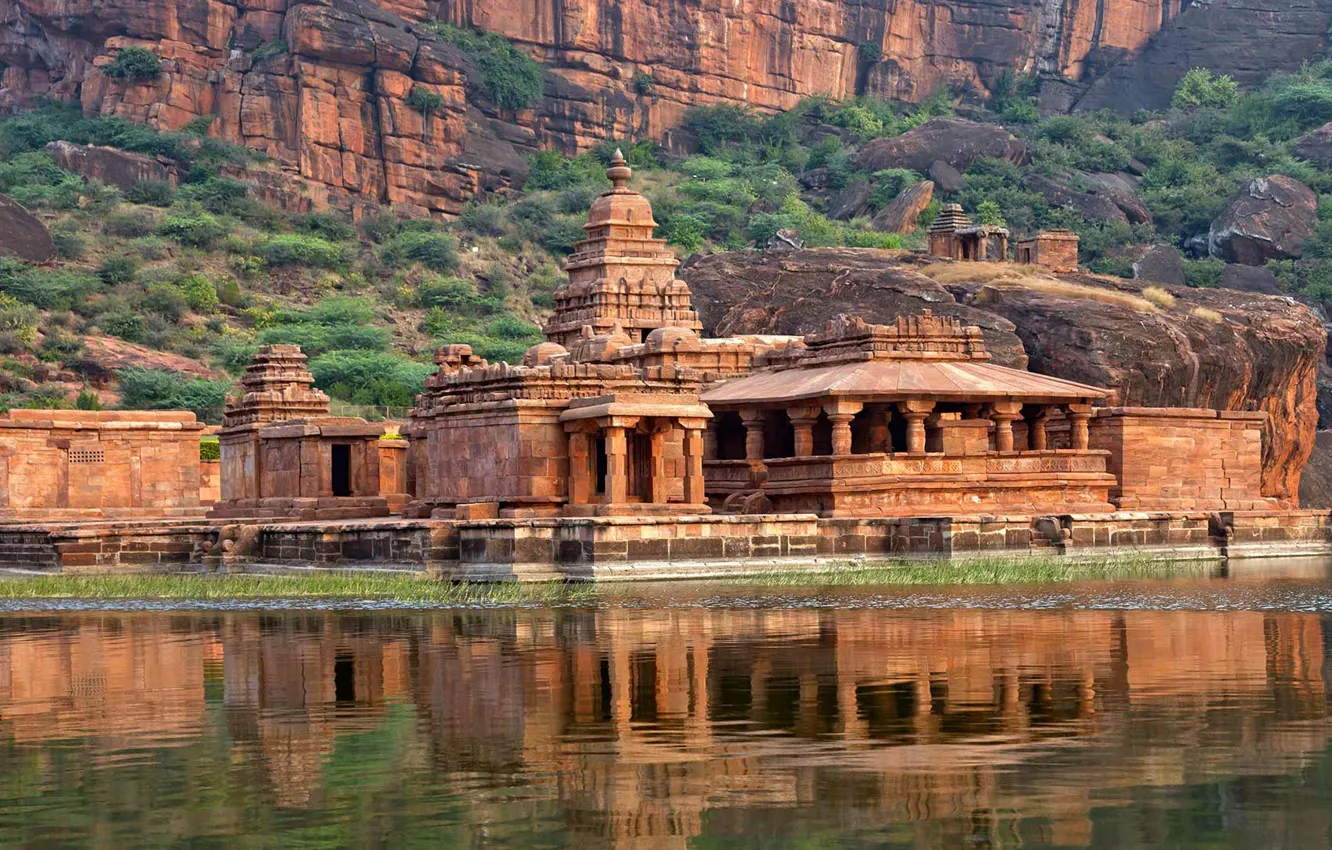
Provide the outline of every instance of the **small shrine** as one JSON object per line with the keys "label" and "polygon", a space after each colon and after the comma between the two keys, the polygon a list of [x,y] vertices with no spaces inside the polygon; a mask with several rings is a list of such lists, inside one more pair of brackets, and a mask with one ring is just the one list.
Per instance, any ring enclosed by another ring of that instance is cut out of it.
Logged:
{"label": "small shrine", "polygon": [[1008,259],[1008,247],[1009,231],[1003,227],[974,224],[959,204],[944,204],[928,232],[928,252],[931,256],[961,261],[986,262],[1002,262]]}
{"label": "small shrine", "polygon": [[1015,247],[1016,263],[1039,266],[1056,273],[1073,273],[1078,271],[1079,236],[1072,231],[1065,229],[1041,230],[1037,235],[1018,241]]}
{"label": "small shrine", "polygon": [[343,519],[389,515],[389,503],[380,493],[379,445],[385,426],[357,418],[331,417],[328,396],[313,386],[314,379],[306,366],[306,357],[296,345],[270,345],[259,348],[241,381],[243,394],[227,408],[219,436],[221,459],[221,498],[209,509],[209,518]]}

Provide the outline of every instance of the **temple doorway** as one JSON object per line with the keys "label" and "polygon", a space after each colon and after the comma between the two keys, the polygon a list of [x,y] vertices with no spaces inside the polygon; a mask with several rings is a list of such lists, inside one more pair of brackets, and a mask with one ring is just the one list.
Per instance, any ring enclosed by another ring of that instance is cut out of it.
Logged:
{"label": "temple doorway", "polygon": [[351,446],[346,444],[333,444],[331,448],[331,472],[332,494],[336,497],[352,496],[351,455]]}

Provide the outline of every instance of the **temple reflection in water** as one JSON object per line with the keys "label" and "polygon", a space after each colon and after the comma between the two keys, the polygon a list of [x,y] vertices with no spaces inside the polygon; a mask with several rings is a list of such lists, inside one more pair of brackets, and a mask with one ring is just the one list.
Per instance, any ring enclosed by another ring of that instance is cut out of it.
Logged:
{"label": "temple reflection in water", "polygon": [[[299,814],[341,800],[340,763],[382,793],[454,795],[468,804],[453,814],[463,831],[497,835],[525,817],[567,844],[681,846],[697,836],[777,833],[796,820],[842,834],[870,830],[908,844],[940,845],[963,838],[1082,845],[1094,842],[1097,809],[1134,806],[1146,788],[1174,788],[1297,772],[1324,756],[1329,745],[1327,621],[1314,615],[1252,612],[1159,612],[679,608],[613,608],[452,612],[416,615],[252,614],[216,615],[111,614],[0,618],[0,737],[10,755],[84,746],[102,771],[150,749],[158,762],[217,764],[268,806]],[[1326,842],[1332,818],[1326,809],[1293,816],[1275,806],[1250,827]],[[60,785],[71,768],[45,758],[33,762],[38,785]]]}

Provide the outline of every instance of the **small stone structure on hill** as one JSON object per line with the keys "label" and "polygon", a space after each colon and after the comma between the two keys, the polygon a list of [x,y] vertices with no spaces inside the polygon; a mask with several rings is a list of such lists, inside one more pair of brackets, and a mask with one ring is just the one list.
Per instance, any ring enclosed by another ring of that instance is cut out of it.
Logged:
{"label": "small stone structure on hill", "polygon": [[0,519],[79,519],[146,518],[201,516],[199,441],[205,426],[192,413],[180,411],[123,411],[13,410],[0,417]]}
{"label": "small stone structure on hill", "polygon": [[1007,260],[1009,231],[1002,227],[973,224],[959,204],[945,204],[928,231],[928,253],[932,256],[961,261],[988,262],[1002,262]]}
{"label": "small stone structure on hill", "polygon": [[388,502],[380,493],[379,444],[385,426],[360,419],[329,416],[329,397],[315,388],[298,345],[271,345],[261,347],[241,380],[243,395],[228,407],[220,433],[222,496],[209,510],[210,519],[275,518],[324,520],[388,516]]}
{"label": "small stone structure on hill", "polygon": [[1035,236],[1020,240],[1016,243],[1015,250],[1016,263],[1039,266],[1056,273],[1074,273],[1078,271],[1078,258],[1079,238],[1076,233],[1066,229],[1042,230]]}

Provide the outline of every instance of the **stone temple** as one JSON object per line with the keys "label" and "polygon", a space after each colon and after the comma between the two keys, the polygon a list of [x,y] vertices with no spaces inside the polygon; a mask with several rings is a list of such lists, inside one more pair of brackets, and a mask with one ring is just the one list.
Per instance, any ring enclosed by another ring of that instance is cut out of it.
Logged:
{"label": "stone temple", "polygon": [[[143,478],[166,470],[127,458],[128,493],[163,493],[154,522],[91,528],[57,521],[74,496],[20,485],[28,445],[63,463],[89,463],[65,425],[21,415],[0,432],[0,503],[30,518],[49,502],[51,524],[7,527],[0,512],[0,562],[70,569],[301,563],[411,567],[458,579],[716,576],[772,563],[808,563],[857,555],[949,556],[987,550],[1065,552],[1132,548],[1184,558],[1243,552],[1332,552],[1332,519],[1325,513],[1291,510],[1262,494],[1263,412],[1118,407],[1105,389],[993,364],[979,328],[927,312],[880,326],[846,315],[807,335],[707,338],[646,199],[628,187],[632,173],[618,154],[607,171],[612,187],[594,202],[544,334],[518,364],[488,363],[465,345],[445,345],[398,441],[383,441],[384,425],[332,416],[295,346],[267,346],[255,358],[221,428],[221,498],[191,522],[178,516],[180,476],[163,488]],[[939,262],[1002,259],[1007,233],[971,225],[958,210],[951,210],[930,238]],[[1024,261],[1051,266],[1075,263],[1076,242],[1052,231],[1023,243]],[[132,426],[106,421],[101,436],[124,426],[167,447],[193,424]]]}

